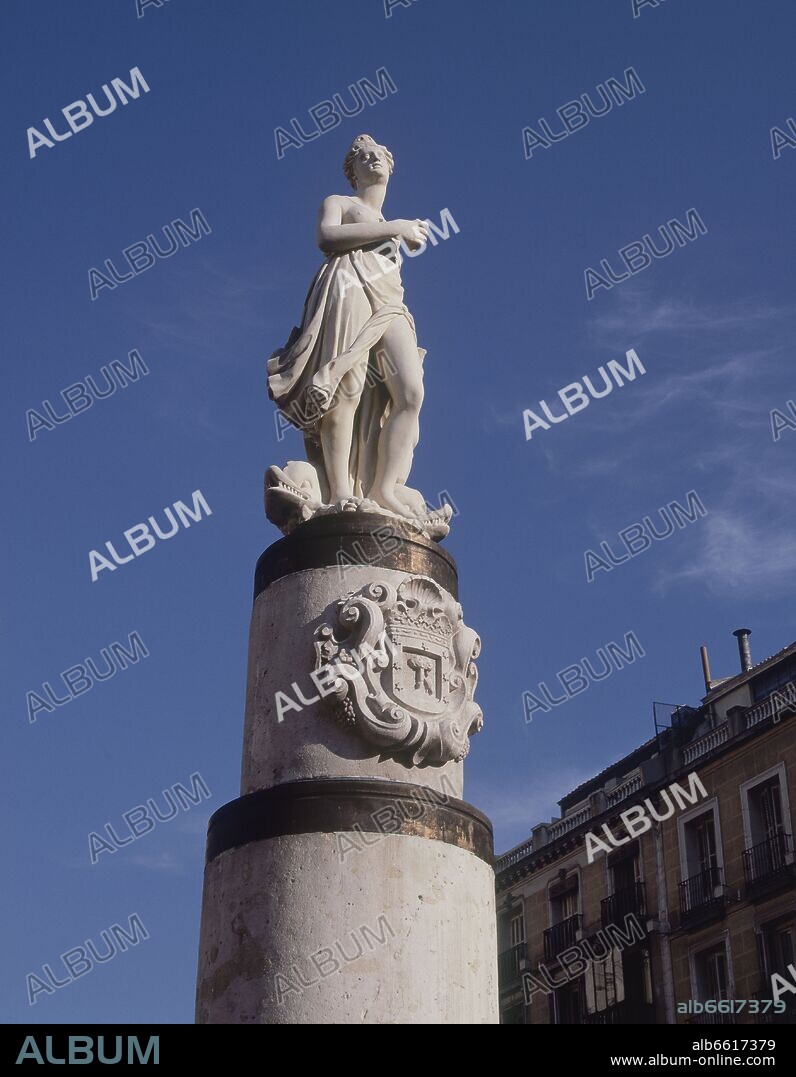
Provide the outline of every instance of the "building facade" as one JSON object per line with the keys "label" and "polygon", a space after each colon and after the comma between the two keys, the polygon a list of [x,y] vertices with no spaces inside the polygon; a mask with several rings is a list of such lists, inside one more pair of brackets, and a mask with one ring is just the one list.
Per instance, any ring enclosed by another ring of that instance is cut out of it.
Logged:
{"label": "building facade", "polygon": [[[699,708],[677,707],[649,741],[561,799],[561,818],[534,827],[529,838],[496,861],[501,1019],[503,1023],[620,1024],[630,1023],[761,1024],[796,1023],[796,876],[793,821],[796,804],[796,643],[752,666],[746,629],[738,631],[741,671],[731,678],[712,682],[703,650],[706,693]],[[780,990],[787,981],[795,991]]]}

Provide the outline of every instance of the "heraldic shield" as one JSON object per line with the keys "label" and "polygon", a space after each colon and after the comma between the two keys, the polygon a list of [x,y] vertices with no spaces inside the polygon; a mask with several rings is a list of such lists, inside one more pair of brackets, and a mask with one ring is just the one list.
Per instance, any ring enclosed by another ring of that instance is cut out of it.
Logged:
{"label": "heraldic shield", "polygon": [[475,661],[480,651],[480,638],[464,624],[461,606],[431,578],[411,575],[396,586],[379,581],[349,594],[336,604],[336,618],[315,630],[316,684],[323,669],[328,679],[327,698],[341,721],[357,730],[364,739],[391,755],[408,754],[413,765],[441,766],[450,761],[461,761],[469,752],[469,739],[483,724],[482,710],[472,701],[478,677]]}

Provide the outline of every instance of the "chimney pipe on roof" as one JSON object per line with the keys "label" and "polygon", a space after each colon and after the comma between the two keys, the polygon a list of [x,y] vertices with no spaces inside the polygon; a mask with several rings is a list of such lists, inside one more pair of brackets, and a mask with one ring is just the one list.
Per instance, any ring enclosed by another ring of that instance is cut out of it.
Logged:
{"label": "chimney pipe on roof", "polygon": [[710,670],[707,647],[703,645],[700,648],[700,653],[702,665],[705,688],[706,693],[711,691],[711,679]]}
{"label": "chimney pipe on roof", "polygon": [[741,668],[741,672],[748,672],[752,667],[752,661],[749,637],[751,634],[751,630],[747,628],[740,628],[732,633],[738,639],[738,644]]}

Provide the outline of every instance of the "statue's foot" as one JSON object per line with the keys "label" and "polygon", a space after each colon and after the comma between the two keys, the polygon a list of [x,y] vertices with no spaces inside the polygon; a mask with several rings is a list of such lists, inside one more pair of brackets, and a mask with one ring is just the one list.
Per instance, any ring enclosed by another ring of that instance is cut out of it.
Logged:
{"label": "statue's foot", "polygon": [[360,500],[359,507],[360,511],[377,514],[383,511],[382,505],[368,497]]}
{"label": "statue's foot", "polygon": [[373,489],[369,493],[369,500],[374,501],[382,508],[386,509],[400,516],[411,516],[415,514],[409,510],[409,506],[398,498],[393,491]]}
{"label": "statue's foot", "polygon": [[409,522],[429,537],[439,540],[449,533],[452,510],[450,505],[442,504],[437,510],[427,505],[419,491],[401,484],[397,484],[392,491],[383,491],[371,490],[368,495],[369,499],[362,502],[361,509],[365,511],[371,511],[371,505],[377,511],[387,512]]}
{"label": "statue's foot", "polygon": [[417,490],[402,484],[396,484],[394,492],[396,497],[401,503],[403,507],[403,514],[413,518],[420,518],[425,516],[428,511],[428,507],[421,493]]}
{"label": "statue's foot", "polygon": [[332,500],[330,505],[332,512],[355,512],[361,508],[362,499],[352,495]]}

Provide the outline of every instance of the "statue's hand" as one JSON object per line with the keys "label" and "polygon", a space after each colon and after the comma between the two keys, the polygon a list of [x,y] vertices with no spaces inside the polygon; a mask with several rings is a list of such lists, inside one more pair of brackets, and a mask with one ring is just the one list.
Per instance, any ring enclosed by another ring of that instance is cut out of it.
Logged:
{"label": "statue's hand", "polygon": [[427,221],[419,219],[414,220],[398,219],[390,223],[395,229],[397,238],[403,240],[411,251],[417,250],[424,245],[428,238],[429,228]]}

